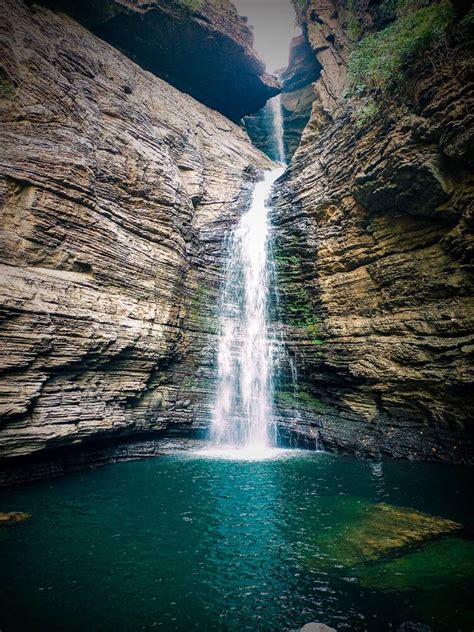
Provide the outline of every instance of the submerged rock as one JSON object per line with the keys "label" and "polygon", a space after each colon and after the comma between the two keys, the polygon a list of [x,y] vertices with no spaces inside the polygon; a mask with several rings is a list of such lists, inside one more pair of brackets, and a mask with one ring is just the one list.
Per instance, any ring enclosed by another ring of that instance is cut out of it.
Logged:
{"label": "submerged rock", "polygon": [[425,543],[414,551],[408,550],[404,554],[391,559],[380,560],[378,564],[371,564],[355,569],[355,575],[362,586],[388,593],[415,590],[429,593],[434,585],[455,586],[460,585],[466,586],[472,585],[474,578],[474,541],[457,537],[445,537]]}
{"label": "submerged rock", "polygon": [[0,524],[3,524],[21,522],[27,520],[31,518],[31,514],[23,512],[0,512]]}
{"label": "submerged rock", "polygon": [[422,513],[413,509],[381,503],[370,505],[360,503],[358,508],[352,509],[352,517],[347,526],[342,529],[338,536],[317,538],[313,543],[323,556],[329,558],[331,562],[348,566],[354,566],[374,561],[395,553],[400,554],[404,549],[453,532],[459,531],[463,526],[449,519]]}
{"label": "submerged rock", "polygon": [[397,632],[432,632],[432,628],[424,624],[412,622],[405,622],[398,628]]}
{"label": "submerged rock", "polygon": [[338,632],[333,628],[321,623],[311,622],[307,624],[306,624],[301,628],[300,632]]}

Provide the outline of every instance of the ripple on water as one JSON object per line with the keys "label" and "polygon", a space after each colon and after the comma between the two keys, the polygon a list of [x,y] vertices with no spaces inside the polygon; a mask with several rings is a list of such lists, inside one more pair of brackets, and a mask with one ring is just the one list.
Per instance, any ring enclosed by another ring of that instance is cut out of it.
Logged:
{"label": "ripple on water", "polygon": [[[424,464],[385,462],[374,468],[371,462],[306,451],[288,450],[248,451],[203,449],[195,443],[190,451],[178,450],[176,442],[159,458],[114,465],[0,492],[1,510],[28,512],[30,520],[0,527],[0,555],[3,579],[0,594],[0,628],[13,632],[29,629],[75,631],[90,630],[136,630],[154,627],[177,632],[188,629],[262,632],[296,630],[310,620],[323,621],[340,631],[368,632],[395,629],[404,621],[418,621],[438,630],[470,630],[470,584],[473,580],[474,556],[473,543],[453,530],[441,538],[422,515],[438,516],[469,527],[474,519],[468,499],[473,485],[471,469]],[[431,539],[404,543],[412,513]],[[363,539],[373,540],[366,548]]]}

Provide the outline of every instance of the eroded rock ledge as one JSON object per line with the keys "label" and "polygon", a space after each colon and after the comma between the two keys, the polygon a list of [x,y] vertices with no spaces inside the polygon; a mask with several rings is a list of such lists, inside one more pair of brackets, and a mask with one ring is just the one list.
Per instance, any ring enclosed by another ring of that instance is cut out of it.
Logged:
{"label": "eroded rock ledge", "polygon": [[207,418],[216,333],[214,314],[225,233],[247,205],[254,181],[270,162],[251,145],[245,133],[230,121],[147,72],[69,18],[38,7],[29,8],[19,0],[1,3],[1,98],[2,140],[0,198],[3,210],[0,255],[1,314],[0,345],[0,457],[23,455],[45,449],[75,444],[99,437],[116,437],[203,425]]}
{"label": "eroded rock ledge", "polygon": [[184,0],[62,0],[41,0],[41,4],[64,11],[83,24],[91,31],[120,50],[139,65],[231,119],[237,123],[245,115],[260,109],[268,99],[280,91],[277,79],[265,72],[265,65],[253,48],[253,35],[245,20],[239,16],[233,4],[228,0],[206,0],[191,2]]}
{"label": "eroded rock ledge", "polygon": [[[357,101],[344,98],[348,39],[343,26],[347,17],[347,3],[312,0],[305,15],[307,35],[323,68],[316,92],[313,114],[291,166],[279,187],[275,219],[278,237],[276,251],[288,337],[298,367],[300,386],[297,415],[293,393],[278,393],[281,429],[312,443],[318,438],[324,446],[355,453],[464,462],[474,461],[473,438],[474,395],[472,366],[474,318],[472,266],[472,123],[467,113],[472,110],[472,49],[465,39],[449,44],[457,51],[454,65],[442,58],[418,64],[404,102],[388,101],[368,123],[361,119]],[[370,13],[359,16],[369,24]]]}

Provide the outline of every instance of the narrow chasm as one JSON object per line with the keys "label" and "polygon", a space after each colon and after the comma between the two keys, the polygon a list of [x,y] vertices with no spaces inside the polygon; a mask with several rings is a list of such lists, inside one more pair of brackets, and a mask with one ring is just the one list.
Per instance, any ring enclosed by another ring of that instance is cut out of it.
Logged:
{"label": "narrow chasm", "polygon": [[0,6],[0,132],[2,148],[0,188],[0,562],[4,575],[0,597],[0,632],[105,630],[353,632],[472,632],[471,587],[474,581],[474,515],[472,510],[474,309],[472,267],[474,17],[471,3],[451,0],[105,0],[5,0]]}

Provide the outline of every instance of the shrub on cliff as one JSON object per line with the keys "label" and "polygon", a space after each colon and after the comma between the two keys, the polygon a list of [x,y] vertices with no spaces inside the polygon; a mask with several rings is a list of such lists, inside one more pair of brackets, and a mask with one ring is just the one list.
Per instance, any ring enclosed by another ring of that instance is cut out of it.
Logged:
{"label": "shrub on cliff", "polygon": [[373,89],[384,91],[401,82],[409,65],[417,60],[425,51],[442,40],[454,16],[453,6],[448,0],[444,0],[438,3],[416,9],[398,18],[394,23],[382,30],[368,35],[358,43],[349,58],[348,67],[350,85],[353,92],[361,94]]}
{"label": "shrub on cliff", "polygon": [[190,9],[196,9],[203,5],[203,0],[177,0],[179,4],[183,5],[189,8]]}

